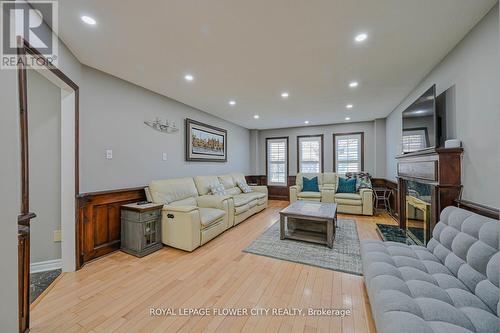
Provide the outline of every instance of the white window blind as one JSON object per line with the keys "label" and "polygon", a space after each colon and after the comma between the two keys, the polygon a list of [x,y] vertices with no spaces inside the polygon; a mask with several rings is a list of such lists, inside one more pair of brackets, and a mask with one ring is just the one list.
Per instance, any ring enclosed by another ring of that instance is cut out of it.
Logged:
{"label": "white window blind", "polygon": [[425,130],[404,130],[402,140],[402,145],[403,153],[417,151],[426,148],[426,135]]}
{"label": "white window blind", "polygon": [[298,143],[299,151],[299,172],[313,173],[317,173],[321,172],[321,156],[322,136],[314,136],[312,137],[299,137]]}
{"label": "white window blind", "polygon": [[268,185],[287,186],[288,155],[287,138],[281,138],[277,139],[267,139],[267,159],[268,163],[267,167],[268,173]]}
{"label": "white window blind", "polygon": [[353,134],[351,135],[335,135],[335,150],[336,154],[335,158],[336,172],[340,174],[343,174],[347,172],[361,172],[361,134]]}

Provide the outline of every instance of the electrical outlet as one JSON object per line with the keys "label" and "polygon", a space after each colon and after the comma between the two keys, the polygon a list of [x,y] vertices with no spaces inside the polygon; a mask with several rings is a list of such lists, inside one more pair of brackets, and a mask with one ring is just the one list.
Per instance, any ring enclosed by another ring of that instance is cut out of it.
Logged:
{"label": "electrical outlet", "polygon": [[53,241],[56,242],[61,242],[61,230],[55,230],[53,233]]}
{"label": "electrical outlet", "polygon": [[112,159],[113,157],[113,150],[109,149],[108,148],[105,152],[105,155],[106,159]]}
{"label": "electrical outlet", "polygon": [[167,153],[163,152],[165,153],[162,153],[162,159],[163,161],[167,161]]}

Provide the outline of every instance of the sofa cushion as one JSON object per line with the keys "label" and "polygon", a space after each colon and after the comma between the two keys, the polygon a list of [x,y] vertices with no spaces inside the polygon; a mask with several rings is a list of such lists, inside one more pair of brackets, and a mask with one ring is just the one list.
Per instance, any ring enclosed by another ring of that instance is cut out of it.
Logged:
{"label": "sofa cushion", "polygon": [[178,179],[156,180],[151,182],[149,188],[152,198],[155,203],[163,203],[170,204],[173,202],[189,198],[194,198],[198,196],[198,192],[196,188],[195,184],[192,178],[176,178]]}
{"label": "sofa cushion", "polygon": [[320,189],[323,183],[323,173],[297,173],[296,178],[296,185],[300,193],[301,190],[302,192],[303,186],[303,177],[310,179],[314,177],[317,177],[318,179],[318,184]]}
{"label": "sofa cushion", "polygon": [[213,208],[199,208],[200,214],[200,221],[203,227],[205,227],[210,226],[210,225],[224,217],[226,211],[222,210]]}
{"label": "sofa cushion", "polygon": [[250,193],[244,193],[238,194],[233,196],[234,204],[235,207],[237,207],[245,205],[250,203],[251,201],[256,200],[256,201],[260,199],[265,198],[266,195],[264,193],[256,192],[252,192]]}
{"label": "sofa cushion", "polygon": [[197,202],[195,197],[190,197],[185,199],[184,199],[171,202],[171,203],[168,204],[171,206],[197,206]]}
{"label": "sofa cushion", "polygon": [[336,190],[338,180],[336,179],[338,178],[336,173],[330,172],[324,172],[323,175],[323,186],[335,188]]}
{"label": "sofa cushion", "polygon": [[304,192],[300,192],[298,195],[299,198],[321,198],[321,193],[319,192],[303,191]]}
{"label": "sofa cushion", "polygon": [[210,188],[211,186],[215,186],[221,184],[218,177],[216,176],[198,176],[193,179],[197,188],[199,195],[206,195],[210,193]]}
{"label": "sofa cushion", "polygon": [[228,189],[233,188],[237,186],[232,175],[228,174],[229,175],[224,175],[218,176],[218,178],[221,184],[223,184],[225,189]]}
{"label": "sofa cushion", "polygon": [[338,204],[356,206],[358,206],[363,204],[361,195],[357,193],[336,193],[335,196],[335,202]]}
{"label": "sofa cushion", "polygon": [[239,183],[247,183],[244,174],[240,173],[232,173],[231,175],[233,179],[234,183],[235,184],[237,185]]}

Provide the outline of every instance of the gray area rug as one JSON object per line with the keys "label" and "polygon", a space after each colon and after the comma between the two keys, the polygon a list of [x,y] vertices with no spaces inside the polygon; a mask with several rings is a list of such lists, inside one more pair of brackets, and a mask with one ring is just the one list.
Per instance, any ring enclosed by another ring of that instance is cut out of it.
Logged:
{"label": "gray area rug", "polygon": [[332,250],[325,245],[286,239],[280,241],[280,227],[279,222],[275,223],[249,245],[243,252],[251,253],[255,254],[319,267],[323,268],[358,275],[362,275],[362,266],[360,252],[360,244],[356,225],[355,221],[346,219],[338,219],[335,239]]}

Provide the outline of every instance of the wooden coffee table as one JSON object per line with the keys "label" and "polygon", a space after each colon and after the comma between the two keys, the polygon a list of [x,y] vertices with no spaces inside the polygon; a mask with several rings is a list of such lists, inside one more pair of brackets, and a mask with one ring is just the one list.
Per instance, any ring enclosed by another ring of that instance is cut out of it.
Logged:
{"label": "wooden coffee table", "polygon": [[280,239],[289,239],[305,241],[324,244],[332,248],[335,235],[335,230],[337,215],[337,205],[334,203],[326,203],[310,201],[305,201],[299,200],[280,211]]}

